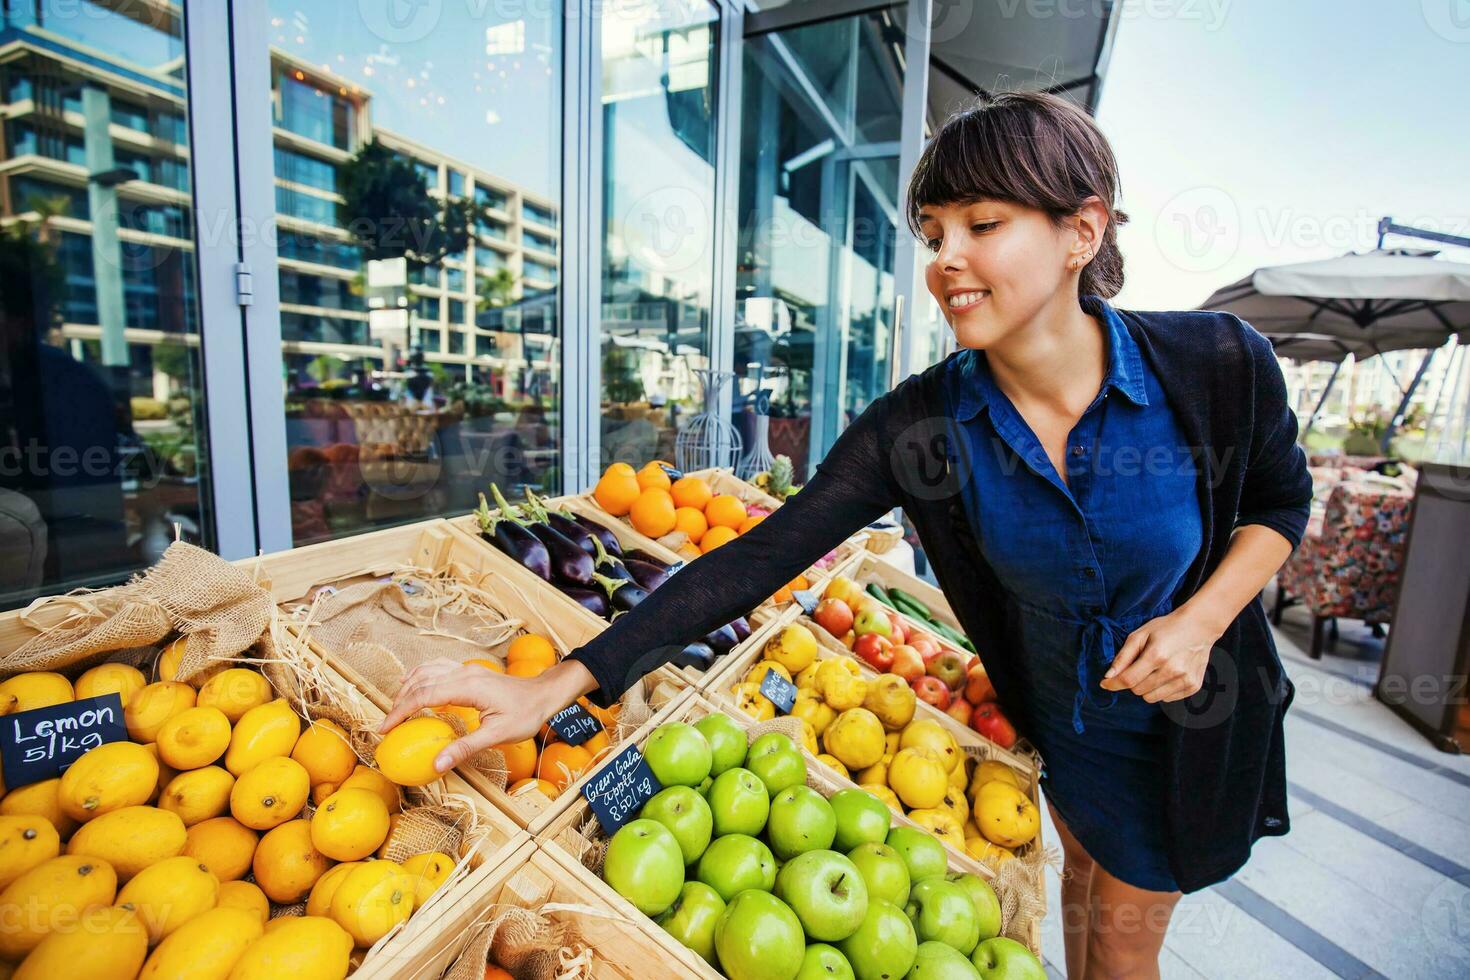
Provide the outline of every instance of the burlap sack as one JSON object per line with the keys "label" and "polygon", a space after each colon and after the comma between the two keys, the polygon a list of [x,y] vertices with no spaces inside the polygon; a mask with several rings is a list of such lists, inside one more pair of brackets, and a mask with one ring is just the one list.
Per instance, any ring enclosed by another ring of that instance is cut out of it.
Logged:
{"label": "burlap sack", "polygon": [[488,920],[474,928],[466,945],[443,976],[445,980],[482,980],[487,962],[493,962],[509,971],[518,980],[580,980],[592,977],[593,952],[582,941],[573,918],[550,914],[560,906],[548,906],[539,912],[512,905],[491,906]]}

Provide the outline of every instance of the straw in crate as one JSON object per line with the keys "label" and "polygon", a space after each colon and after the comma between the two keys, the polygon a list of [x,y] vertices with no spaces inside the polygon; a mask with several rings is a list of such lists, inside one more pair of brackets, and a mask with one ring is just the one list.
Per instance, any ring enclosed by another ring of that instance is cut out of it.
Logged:
{"label": "straw in crate", "polygon": [[[368,734],[381,718],[343,679],[327,670],[303,671],[278,649],[294,639],[281,625],[270,596],[242,571],[199,549],[176,542],[146,575],[120,588],[42,601],[23,613],[0,616],[0,675],[10,714],[113,693],[123,702],[128,741],[107,742],[78,757],[59,778],[12,788],[0,804],[0,812],[49,846],[32,851],[33,868],[11,867],[4,905],[54,905],[30,928],[0,933],[0,957],[23,961],[17,976],[67,976],[78,954],[105,942],[118,955],[112,976],[133,977],[153,944],[149,963],[164,973],[186,972],[202,950],[235,957],[241,969],[281,955],[340,974],[356,963],[383,956],[438,917],[473,865],[524,840],[524,834],[458,778],[435,779],[402,793],[377,767]],[[78,860],[88,862],[88,901],[119,902],[136,907],[138,917],[102,934],[62,929],[65,912],[44,880],[54,873],[82,873]],[[299,916],[313,914],[261,936],[265,917]],[[357,875],[359,858],[376,855],[372,883]],[[68,857],[55,856],[66,837]],[[320,892],[330,878],[335,894]]]}
{"label": "straw in crate", "polygon": [[[542,833],[547,847],[595,875],[600,893],[625,915],[661,915],[679,900],[724,907],[729,918],[745,913],[770,922],[783,940],[764,940],[760,951],[741,950],[738,929],[730,927],[728,941],[712,943],[707,932],[684,933],[680,922],[657,920],[690,947],[672,949],[693,976],[717,976],[710,967],[719,963],[730,976],[746,976],[746,956],[757,954],[773,976],[791,964],[775,961],[793,955],[799,962],[806,941],[834,943],[850,958],[870,955],[854,932],[863,923],[896,915],[905,928],[913,928],[901,911],[913,882],[886,882],[867,871],[871,861],[900,862],[907,878],[925,880],[935,875],[968,875],[961,888],[980,888],[996,877],[985,865],[949,851],[907,819],[890,811],[870,794],[809,763],[796,747],[801,738],[799,720],[787,717],[760,723],[725,713],[716,702],[688,694],[676,711],[638,742],[664,789],[610,840],[592,808],[581,799]],[[1009,894],[1003,884],[998,894],[998,911],[987,928],[981,902],[975,895],[975,935],[948,937],[967,956],[984,936],[999,933],[1038,953],[1040,906],[1031,894]],[[847,894],[845,909],[853,917],[843,924],[822,923],[798,892],[804,868],[822,863],[844,866],[853,861],[864,883],[860,896]],[[708,738],[711,762],[728,767],[692,796],[686,787],[696,772],[668,779],[658,774],[676,752],[669,744],[690,739],[689,725]],[[684,828],[678,837],[664,828],[680,823],[679,806],[707,796],[712,822],[706,829]],[[742,814],[722,801],[741,794],[754,812],[757,799],[769,812]],[[885,964],[892,976],[904,976],[914,961]],[[797,813],[831,813],[831,824],[820,815],[809,823],[797,823]],[[775,893],[747,899],[748,890]],[[921,926],[914,940],[930,939]],[[949,886],[925,885],[925,893]],[[880,898],[868,897],[868,882]]]}

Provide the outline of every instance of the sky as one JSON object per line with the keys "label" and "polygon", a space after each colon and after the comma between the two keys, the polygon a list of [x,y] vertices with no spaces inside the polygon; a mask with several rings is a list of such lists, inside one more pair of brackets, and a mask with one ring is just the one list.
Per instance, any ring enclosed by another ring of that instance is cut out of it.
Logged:
{"label": "sky", "polygon": [[[1123,0],[1122,18],[1096,116],[1113,146],[1122,176],[1122,205],[1132,218],[1119,234],[1127,280],[1118,304],[1139,309],[1196,308],[1216,289],[1267,265],[1313,260],[1375,247],[1378,218],[1470,236],[1470,0]],[[1470,249],[1445,248],[1445,256],[1470,262]],[[1431,247],[1426,243],[1390,238],[1389,245]]]}

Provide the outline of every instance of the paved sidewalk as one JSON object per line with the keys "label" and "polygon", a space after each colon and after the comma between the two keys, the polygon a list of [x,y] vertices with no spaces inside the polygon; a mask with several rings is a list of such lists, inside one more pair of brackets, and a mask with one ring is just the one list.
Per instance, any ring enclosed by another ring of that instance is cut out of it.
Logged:
{"label": "paved sidewalk", "polygon": [[[1443,978],[1470,977],[1470,756],[1443,754],[1370,695],[1383,647],[1360,624],[1343,622],[1337,651],[1314,663],[1306,657],[1309,623],[1301,609],[1290,609],[1277,635],[1279,650],[1298,692],[1286,723],[1292,833],[1258,842],[1251,862],[1230,881],[1182,899],[1164,947],[1163,978],[1289,978],[1293,980],[1339,977]],[[1058,878],[1048,875],[1049,913],[1043,929],[1043,950],[1051,976],[1064,976]],[[1058,840],[1048,818],[1047,838]]]}

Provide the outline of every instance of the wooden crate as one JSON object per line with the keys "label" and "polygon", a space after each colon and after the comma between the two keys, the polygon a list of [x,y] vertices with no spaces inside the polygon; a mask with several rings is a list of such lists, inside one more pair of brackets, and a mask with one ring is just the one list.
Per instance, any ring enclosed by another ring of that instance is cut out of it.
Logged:
{"label": "wooden crate", "polygon": [[[522,621],[528,631],[549,637],[561,657],[596,636],[601,627],[595,617],[579,618],[547,600],[551,588],[527,572],[529,582],[512,575],[523,570],[503,554],[454,531],[445,520],[432,520],[245,560],[237,563],[251,570],[281,606],[291,607],[307,602],[319,587],[337,587],[382,577],[401,567],[412,566],[429,573],[443,573],[484,590],[489,605],[499,614]],[[538,790],[529,789],[512,796],[481,773],[465,767],[460,774],[520,826],[534,829],[565,805],[566,793],[552,801]],[[387,712],[397,691],[382,690],[352,667],[339,652],[328,648],[298,622],[287,624],[325,664],[354,683],[381,710]],[[665,680],[681,687],[690,684],[683,674],[666,667],[644,678],[640,693],[651,691],[655,685]],[[486,651],[499,657],[508,641]]]}
{"label": "wooden crate", "polygon": [[[918,599],[939,619],[963,634],[964,632],[943,592],[935,586],[902,570],[872,554],[860,554],[855,560],[842,568],[838,573],[852,579],[862,585],[874,583],[886,589],[897,587]],[[944,645],[955,646],[924,623],[900,612],[906,623],[911,622],[928,633]]]}
{"label": "wooden crate", "polygon": [[[747,506],[755,505],[772,512],[782,506],[784,501],[760,489],[752,483],[742,479],[726,468],[709,468],[692,472],[688,475],[702,477],[716,493],[727,493],[739,497]],[[866,528],[849,537],[853,553],[865,550],[878,554],[886,552],[902,537],[901,529],[882,530],[871,528]],[[843,558],[850,557],[844,553]]]}
{"label": "wooden crate", "polygon": [[[563,864],[595,877],[582,863],[580,856],[605,836],[588,803],[579,796],[575,803],[560,814],[537,835],[544,848],[556,852]],[[686,692],[663,721],[681,721],[692,723],[711,713],[724,713],[737,722],[753,742],[755,722],[730,704],[705,692]],[[855,785],[820,763],[803,748],[808,772],[808,785],[826,797]],[[995,872],[986,865],[952,848],[946,847],[950,872],[969,872],[994,882]],[[681,947],[688,960],[692,960],[690,975],[713,979],[721,977],[698,957]],[[1026,926],[1027,942],[1032,951],[1040,955],[1040,925],[1043,915],[1039,914]],[[890,811],[894,825],[919,827],[905,816]],[[642,734],[636,743],[641,746],[649,733]],[[598,884],[609,892],[610,888],[599,879]]]}

